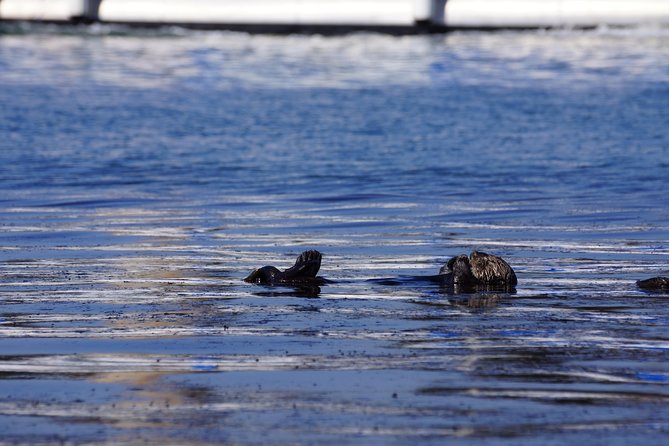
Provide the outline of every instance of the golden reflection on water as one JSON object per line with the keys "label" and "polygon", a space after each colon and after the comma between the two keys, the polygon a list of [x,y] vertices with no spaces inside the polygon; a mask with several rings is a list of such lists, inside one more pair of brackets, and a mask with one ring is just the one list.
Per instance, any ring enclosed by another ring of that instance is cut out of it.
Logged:
{"label": "golden reflection on water", "polygon": [[[112,383],[123,384],[127,389],[121,399],[116,401],[112,406],[103,422],[125,429],[164,427],[175,427],[179,422],[171,416],[160,416],[176,410],[184,410],[185,406],[191,406],[195,403],[203,403],[207,393],[206,389],[192,389],[180,386],[166,385],[163,378],[171,374],[167,372],[111,372],[94,374],[87,379],[97,383]],[[133,414],[128,418],[126,414]]]}

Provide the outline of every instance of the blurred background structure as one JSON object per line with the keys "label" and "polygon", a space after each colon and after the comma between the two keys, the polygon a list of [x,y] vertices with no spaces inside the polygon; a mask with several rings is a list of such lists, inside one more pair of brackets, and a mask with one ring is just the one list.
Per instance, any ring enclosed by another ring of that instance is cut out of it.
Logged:
{"label": "blurred background structure", "polygon": [[451,28],[524,28],[547,27],[592,27],[600,25],[629,25],[653,23],[669,23],[669,2],[664,0],[401,0],[155,0],[0,0],[0,20],[52,21],[97,21],[115,23],[156,24],[177,24],[189,26],[228,27],[246,27],[258,29],[294,30],[303,27],[385,28],[406,31],[443,30]]}

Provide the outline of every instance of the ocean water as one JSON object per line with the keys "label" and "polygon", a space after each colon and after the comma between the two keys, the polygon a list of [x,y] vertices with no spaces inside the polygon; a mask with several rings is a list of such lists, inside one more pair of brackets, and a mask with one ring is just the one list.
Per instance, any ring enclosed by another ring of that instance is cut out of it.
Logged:
{"label": "ocean water", "polygon": [[[70,443],[215,444],[568,444],[666,444],[669,439],[669,295],[642,292],[634,281],[669,272],[669,28],[652,28],[469,33],[402,37],[360,33],[335,37],[312,35],[268,36],[177,29],[139,30],[120,27],[57,27],[2,25],[0,35],[0,444]],[[515,294],[449,295],[431,284],[406,282],[397,286],[373,279],[435,273],[451,256],[477,249],[505,257],[520,280]],[[306,248],[324,252],[321,275],[333,281],[316,292],[246,284],[241,280],[255,267],[271,264],[285,269]]]}

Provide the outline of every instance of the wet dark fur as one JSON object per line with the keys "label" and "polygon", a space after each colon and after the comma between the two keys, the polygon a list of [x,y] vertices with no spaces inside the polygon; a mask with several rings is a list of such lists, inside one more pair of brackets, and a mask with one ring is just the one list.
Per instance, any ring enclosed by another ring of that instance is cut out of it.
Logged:
{"label": "wet dark fur", "polygon": [[504,291],[509,292],[514,290],[517,283],[517,278],[512,268],[500,257],[481,252],[475,251],[468,256],[460,255],[452,258],[445,266],[441,268],[439,276],[443,285],[452,288],[455,293],[483,291]]}
{"label": "wet dark fur", "polygon": [[423,282],[439,284],[443,292],[450,294],[473,293],[487,291],[509,293],[514,292],[517,284],[517,279],[514,271],[504,260],[496,256],[474,251],[470,256],[459,255],[452,258],[442,267],[437,275],[423,276],[408,276],[396,278],[370,279],[377,284],[392,286],[413,285]]}
{"label": "wet dark fur", "polygon": [[648,291],[659,292],[669,292],[669,277],[655,277],[649,279],[641,280],[637,281],[637,286],[643,289]]}

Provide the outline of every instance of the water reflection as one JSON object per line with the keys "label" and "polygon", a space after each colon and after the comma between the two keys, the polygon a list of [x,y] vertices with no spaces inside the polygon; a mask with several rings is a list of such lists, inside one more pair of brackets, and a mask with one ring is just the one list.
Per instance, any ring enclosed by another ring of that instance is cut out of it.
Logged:
{"label": "water reflection", "polygon": [[252,292],[252,294],[259,297],[294,297],[313,298],[317,298],[321,292],[321,288],[317,286],[311,286],[306,285],[302,286],[287,286],[289,287],[282,286],[279,288],[289,288],[286,290],[282,291],[273,287],[266,289]]}
{"label": "water reflection", "polygon": [[[668,31],[663,28],[645,28],[623,31],[605,29],[587,32],[506,33],[503,46],[499,44],[499,34],[473,33],[457,33],[435,37],[418,36],[400,37],[366,34],[335,37],[309,36],[255,36],[242,33],[185,31],[175,28],[145,31],[113,26],[96,25],[89,28],[76,28],[73,35],[60,28],[34,27],[29,34],[14,34],[10,25],[4,25],[6,31],[0,41],[9,66],[0,75],[2,82],[19,83],[51,83],[46,73],[57,69],[60,83],[73,84],[82,81],[137,88],[158,88],[173,87],[219,89],[245,87],[299,88],[357,88],[376,85],[397,85],[414,86],[436,82],[489,84],[513,86],[520,82],[540,83],[548,79],[563,84],[578,82],[596,82],[604,77],[609,82],[628,80],[663,82],[668,80],[667,50],[664,44]],[[637,41],[637,45],[618,45],[622,37]],[[25,43],[33,39],[36,51],[26,52]],[[620,64],[620,58],[635,60],[633,64]],[[479,72],[478,76],[464,75]]]}
{"label": "water reflection", "polygon": [[113,372],[95,374],[87,378],[96,383],[121,383],[129,389],[122,399],[108,405],[105,409],[105,417],[100,421],[125,429],[152,428],[169,428],[178,426],[181,422],[170,414],[174,409],[192,404],[202,404],[206,402],[207,396],[211,394],[211,390],[199,387],[173,386],[166,385],[163,379],[167,374],[163,372]]}
{"label": "water reflection", "polygon": [[448,300],[455,306],[461,306],[473,310],[487,310],[495,308],[503,300],[503,296],[496,294],[479,294],[463,298],[452,298]]}

